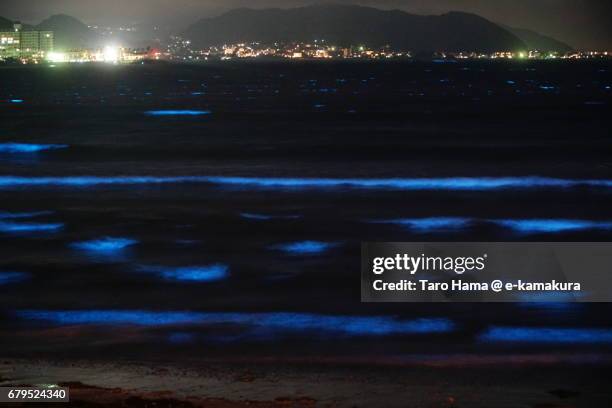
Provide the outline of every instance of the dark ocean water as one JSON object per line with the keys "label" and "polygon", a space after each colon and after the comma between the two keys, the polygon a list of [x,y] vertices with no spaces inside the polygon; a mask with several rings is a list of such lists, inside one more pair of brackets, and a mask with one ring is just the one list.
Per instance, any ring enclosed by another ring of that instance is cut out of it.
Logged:
{"label": "dark ocean water", "polygon": [[565,355],[581,361],[608,361],[612,346],[612,307],[607,304],[360,304],[360,242],[369,241],[609,241],[612,237],[612,143],[610,136],[612,65],[606,62],[561,62],[369,63],[232,63],[215,65],[73,66],[0,68],[0,345],[5,355],[55,355],[194,358],[234,356],[394,357],[413,355]]}

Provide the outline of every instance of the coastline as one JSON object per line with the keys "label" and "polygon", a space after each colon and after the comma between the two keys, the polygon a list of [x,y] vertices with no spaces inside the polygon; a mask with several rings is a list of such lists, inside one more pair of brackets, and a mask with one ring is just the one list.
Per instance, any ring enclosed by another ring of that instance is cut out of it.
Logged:
{"label": "coastline", "polygon": [[0,386],[54,384],[70,387],[71,406],[113,407],[126,406],[232,407],[305,407],[318,406],[341,407],[491,407],[581,407],[606,406],[612,402],[612,396],[603,375],[612,365],[610,358],[605,364],[569,364],[552,356],[530,357],[511,356],[494,361],[464,358],[451,365],[422,363],[383,364],[374,366],[362,362],[346,363],[327,363],[323,361],[281,362],[274,359],[253,361],[194,361],[180,365],[170,362],[133,361],[111,362],[87,360],[3,359],[0,368]]}

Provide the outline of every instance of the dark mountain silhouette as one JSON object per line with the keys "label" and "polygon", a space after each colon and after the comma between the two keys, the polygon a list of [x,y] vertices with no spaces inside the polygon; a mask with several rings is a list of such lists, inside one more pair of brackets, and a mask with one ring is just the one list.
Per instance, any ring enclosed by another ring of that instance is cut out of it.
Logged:
{"label": "dark mountain silhouette", "polygon": [[12,21],[1,16],[0,17],[0,30],[5,30],[13,27],[13,23]]}
{"label": "dark mountain silhouette", "polygon": [[368,7],[354,6],[311,6],[302,8],[284,9],[238,9],[214,18],[205,18],[191,26],[183,35],[197,46],[205,46],[248,41],[257,41],[266,43],[300,41],[309,42],[319,38],[338,45],[363,45],[375,47],[387,45],[397,49],[420,51],[489,51],[526,49],[524,42],[505,29],[483,18],[473,14],[453,12],[437,16],[427,16],[415,15],[397,10],[386,11]]}
{"label": "dark mountain silhouette", "polygon": [[37,25],[35,29],[42,30],[54,31],[54,48],[58,50],[76,48],[86,48],[97,47],[101,45],[102,41],[101,37],[86,25],[74,17],[60,14],[52,16]]}
{"label": "dark mountain silhouette", "polygon": [[[13,31],[14,27],[14,24],[18,22],[17,21],[13,21],[9,19],[0,16],[0,30],[7,31]],[[21,23],[24,30],[27,30],[32,29],[32,26],[25,24]]]}
{"label": "dark mountain silhouette", "polygon": [[525,29],[521,29],[504,26],[507,30],[516,36],[524,42],[530,50],[549,51],[566,52],[571,51],[574,49],[567,44],[550,37],[541,34],[531,30]]}

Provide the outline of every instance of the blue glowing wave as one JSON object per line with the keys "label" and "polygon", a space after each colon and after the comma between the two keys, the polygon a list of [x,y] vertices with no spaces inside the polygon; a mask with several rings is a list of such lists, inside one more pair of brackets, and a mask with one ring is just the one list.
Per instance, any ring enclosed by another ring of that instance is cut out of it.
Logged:
{"label": "blue glowing wave", "polygon": [[0,211],[0,219],[13,219],[32,218],[40,216],[49,215],[53,213],[50,211],[25,212],[8,212]]}
{"label": "blue glowing wave", "polygon": [[586,230],[612,230],[612,222],[604,222],[581,220],[557,219],[523,219],[521,220],[511,219],[505,220],[490,220],[496,224],[508,228],[520,233],[551,233],[568,232]]}
{"label": "blue glowing wave", "polygon": [[404,226],[419,232],[425,232],[455,230],[463,229],[469,226],[472,222],[471,218],[451,217],[430,217],[428,218],[400,219],[384,221],[373,221],[376,223],[386,223]]}
{"label": "blue glowing wave", "polygon": [[113,253],[122,251],[138,243],[138,241],[132,239],[126,238],[106,237],[93,240],[74,243],[71,246],[75,249],[89,252],[106,253]]}
{"label": "blue glowing wave", "polygon": [[301,241],[289,243],[276,245],[271,248],[276,249],[291,255],[309,255],[320,254],[325,252],[338,245],[337,243],[333,243],[317,241]]}
{"label": "blue glowing wave", "polygon": [[58,144],[38,144],[16,143],[0,143],[0,153],[35,153],[43,151],[52,150],[63,149],[68,147],[68,145]]}
{"label": "blue glowing wave", "polygon": [[339,179],[321,178],[317,179],[299,178],[266,178],[244,177],[208,177],[209,182],[225,185],[245,186],[249,187],[294,189],[305,188],[343,188],[411,190],[490,190],[524,188],[564,188],[580,186],[607,187],[612,187],[612,180],[575,180],[540,177],[522,177],[480,178],[469,177],[455,178],[404,178],[382,179]]}
{"label": "blue glowing wave", "polygon": [[27,310],[16,312],[17,316],[24,319],[48,321],[60,325],[81,325],[85,324],[159,326],[168,325],[201,324],[236,324],[280,330],[292,332],[309,330],[330,332],[352,336],[441,333],[453,332],[455,326],[452,321],[442,318],[423,318],[411,320],[403,320],[387,317],[335,316],[301,313],[229,313],[173,312],[93,310],[89,311],[49,311]]}
{"label": "blue glowing wave", "polygon": [[543,328],[521,327],[499,327],[495,326],[488,329],[478,337],[481,341],[490,342],[536,343],[578,344],[587,344],[612,343],[612,329],[578,328]]}
{"label": "blue glowing wave", "polygon": [[50,186],[83,187],[106,185],[167,184],[188,183],[206,183],[232,187],[291,190],[296,189],[336,189],[343,188],[421,191],[434,190],[467,191],[482,191],[512,189],[592,187],[607,188],[612,187],[612,180],[579,180],[538,177],[473,178],[405,178],[383,179],[334,179],[282,178],[234,177],[202,176],[187,176],[167,177],[145,176],[117,176],[113,177],[89,176],[41,177],[0,176],[0,188]]}
{"label": "blue glowing wave", "polygon": [[147,112],[146,110],[145,115],[152,116],[196,116],[209,115],[213,112],[206,110],[152,110]]}
{"label": "blue glowing wave", "polygon": [[30,275],[26,273],[18,272],[0,272],[0,285],[4,285],[9,284],[18,283],[26,280],[29,279]]}
{"label": "blue glowing wave", "polygon": [[222,264],[213,264],[215,265],[201,266],[175,267],[153,266],[142,266],[138,269],[144,272],[153,273],[165,279],[170,280],[200,282],[209,282],[218,281],[227,278],[229,275],[229,267]]}
{"label": "blue glowing wave", "polygon": [[39,232],[52,232],[57,231],[64,227],[62,223],[21,223],[0,221],[0,232],[5,233],[16,233]]}
{"label": "blue glowing wave", "polygon": [[454,217],[432,217],[428,218],[399,219],[385,220],[380,220],[368,221],[372,223],[391,224],[403,226],[411,229],[416,232],[435,232],[453,230],[461,230],[477,223],[490,223],[523,234],[550,233],[557,233],[588,230],[612,230],[612,222],[606,221],[573,220],[571,219],[491,219],[485,220],[472,218]]}
{"label": "blue glowing wave", "polygon": [[518,303],[515,304],[520,307],[526,309],[531,309],[537,311],[542,311],[551,314],[563,314],[565,317],[569,313],[580,310],[584,307],[585,303],[577,303],[579,299],[584,297],[584,293],[579,294],[564,292],[530,292],[517,294]]}

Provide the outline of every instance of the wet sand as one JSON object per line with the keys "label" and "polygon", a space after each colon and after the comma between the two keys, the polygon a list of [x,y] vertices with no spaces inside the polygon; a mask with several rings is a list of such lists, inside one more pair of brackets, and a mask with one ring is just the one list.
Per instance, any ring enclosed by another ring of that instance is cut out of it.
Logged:
{"label": "wet sand", "polygon": [[189,365],[180,367],[168,362],[146,363],[132,361],[107,363],[82,361],[4,360],[0,369],[1,386],[12,385],[56,384],[70,387],[71,406],[91,406],[118,407],[122,406],[195,407],[464,407],[525,407],[536,408],[609,406],[612,400],[604,378],[611,366],[591,365],[579,366],[553,363],[548,357],[537,364],[525,364],[521,356],[513,356],[503,365],[463,356],[460,366],[438,366],[430,362],[407,364],[353,364],[323,363],[314,361],[289,364],[276,362],[272,359],[255,363],[207,361],[193,361]]}

